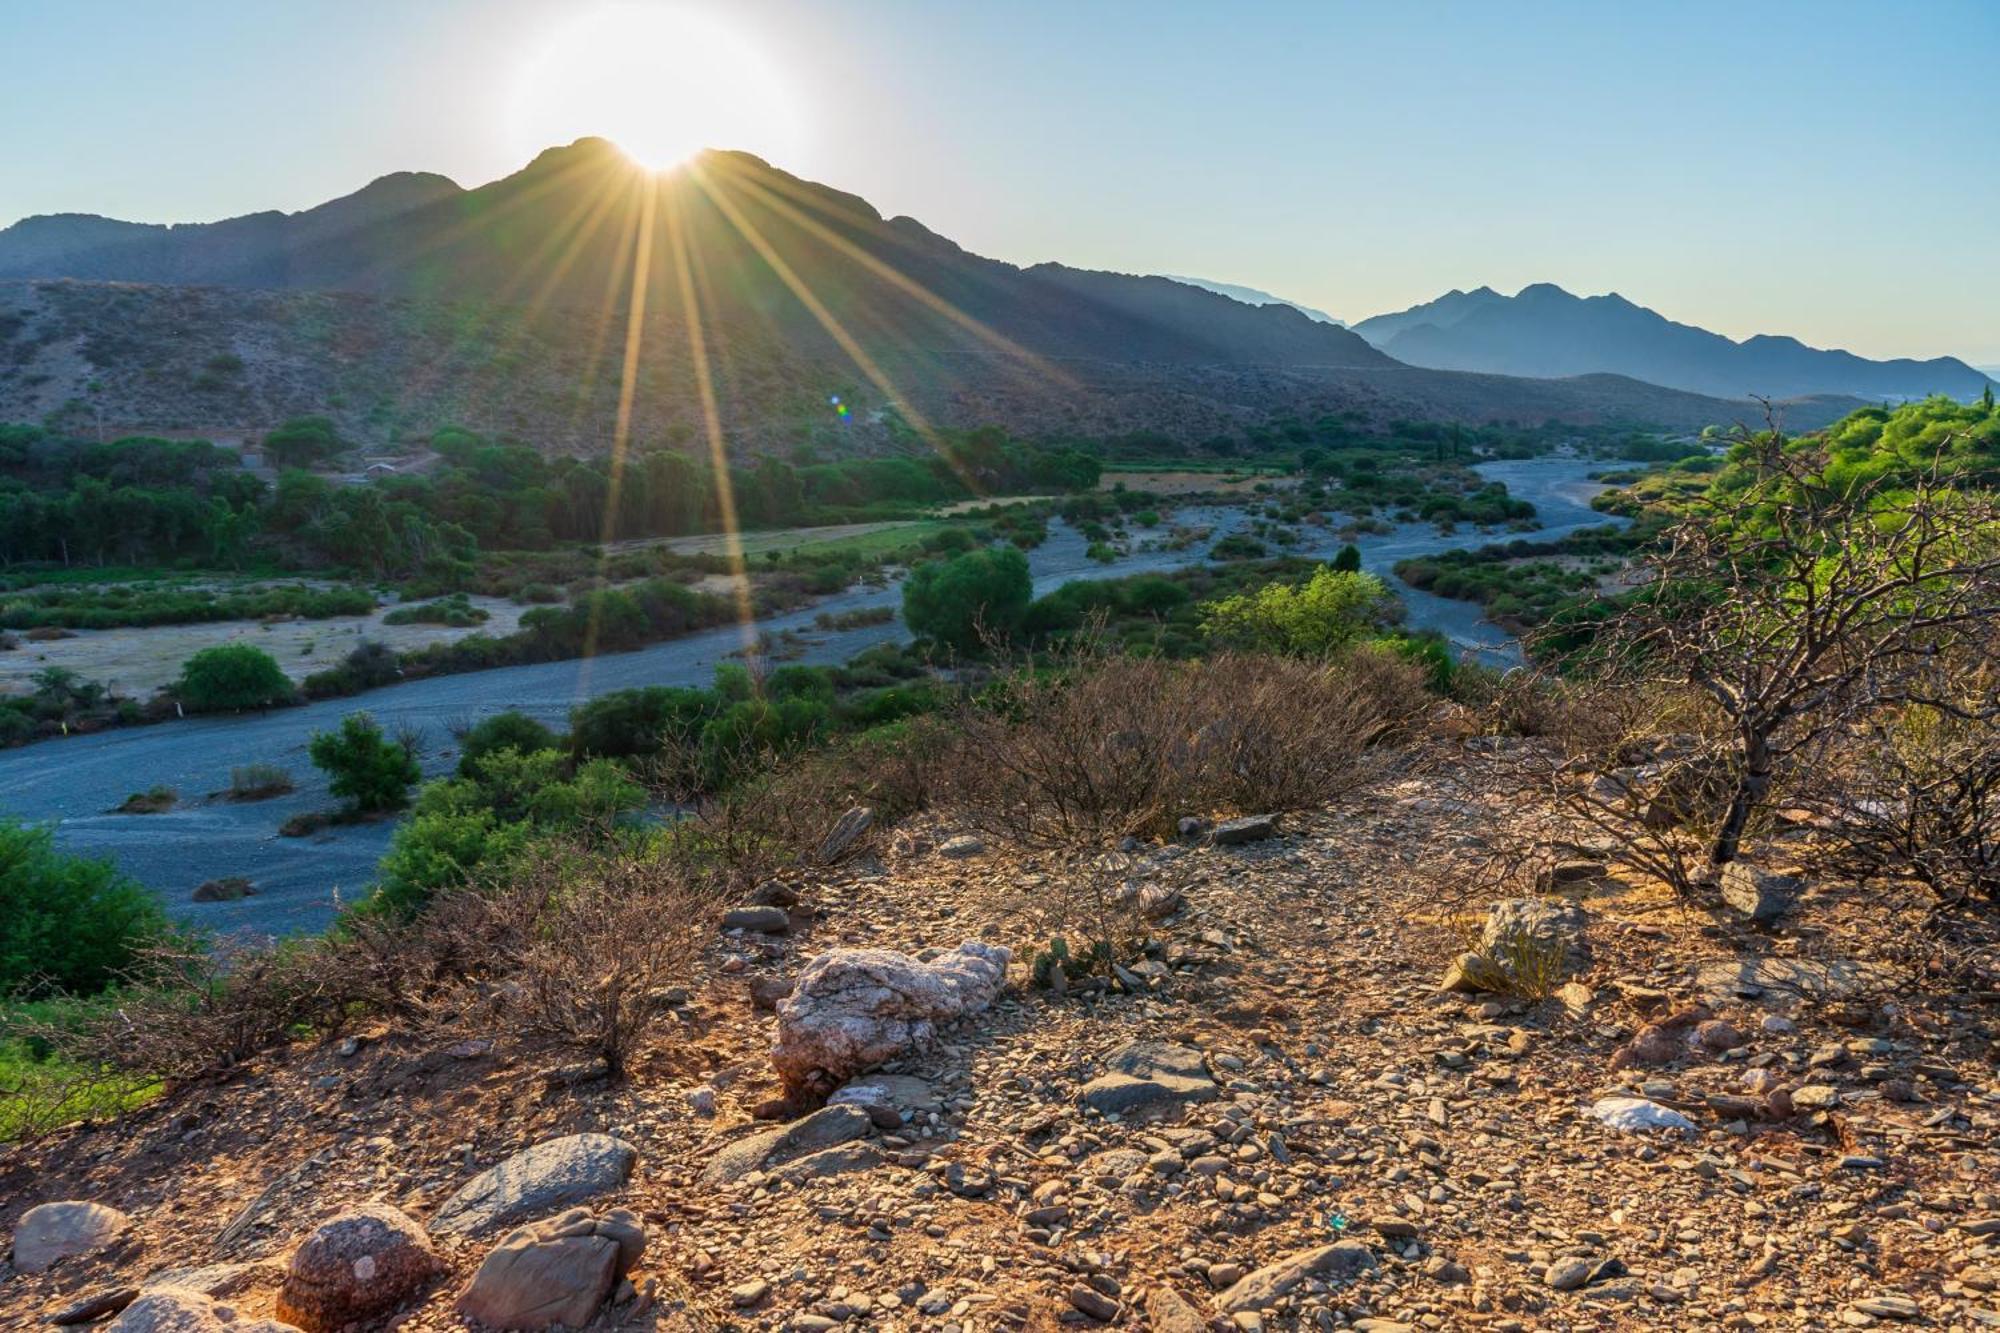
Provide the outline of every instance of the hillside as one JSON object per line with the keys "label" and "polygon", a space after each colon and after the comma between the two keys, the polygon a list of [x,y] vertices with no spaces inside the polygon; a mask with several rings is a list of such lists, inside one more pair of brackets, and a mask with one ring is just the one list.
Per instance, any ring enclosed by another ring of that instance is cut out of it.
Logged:
{"label": "hillside", "polygon": [[1455,290],[1431,302],[1358,322],[1353,330],[1389,355],[1412,365],[1510,375],[1561,377],[1605,371],[1691,392],[1734,398],[1752,394],[1777,398],[1830,394],[1877,400],[1919,398],[1940,393],[1963,399],[1978,396],[1988,381],[1983,373],[1956,359],[1871,361],[1843,351],[1815,349],[1789,337],[1761,335],[1739,342],[1693,326],[1673,322],[1616,294],[1580,298],[1553,284],[1532,284],[1510,298],[1485,287],[1469,292]]}
{"label": "hillside", "polygon": [[[1406,367],[1349,332],[1282,305],[1255,306],[1165,278],[1003,263],[973,255],[909,218],[886,219],[860,198],[795,178],[743,153],[707,153],[693,167],[661,178],[638,171],[602,140],[581,140],[500,181],[466,191],[437,176],[393,176],[315,210],[160,228],[78,217],[26,219],[0,236],[0,353],[0,417],[245,435],[301,412],[328,412],[360,436],[381,441],[456,421],[566,449],[603,448],[611,432],[630,309],[644,299],[635,421],[641,431],[698,433],[701,423],[690,331],[699,326],[731,440],[753,447],[833,428],[832,398],[848,407],[838,426],[858,448],[880,438],[887,409],[963,426],[995,421],[1020,431],[1080,434],[1151,430],[1188,443],[1231,435],[1279,410],[1473,420],[1635,422],[1689,429],[1753,414],[1751,403],[1676,393],[1608,376],[1566,382],[1465,376]],[[1822,424],[1847,408],[1801,403],[1795,424]]]}
{"label": "hillside", "polygon": [[[1209,1329],[1236,1328],[1601,1328],[1863,1326],[1921,1311],[1927,1328],[1991,1323],[1996,1156],[1991,1053],[1947,999],[1890,990],[1877,907],[1854,889],[1815,898],[1815,928],[1765,935],[1610,879],[1569,882],[1592,956],[1589,970],[1549,999],[1439,993],[1435,982],[1460,941],[1438,905],[1460,893],[1445,848],[1475,847],[1543,816],[1532,793],[1452,796],[1488,759],[1468,744],[1245,847],[1149,848],[1137,873],[1185,889],[1133,986],[1061,996],[1032,986],[1024,948],[994,1004],[862,1083],[876,1091],[787,1126],[755,1118],[777,1092],[769,1007],[821,958],[863,946],[950,958],[967,939],[1028,944],[1009,905],[1070,873],[996,849],[966,853],[935,826],[901,831],[853,864],[789,875],[765,926],[705,936],[695,972],[666,992],[625,1081],[607,1080],[558,1042],[474,1014],[366,1017],[349,1030],[278,1047],[102,1130],[79,1128],[0,1152],[0,1228],[47,1200],[89,1201],[130,1219],[116,1245],[4,1283],[0,1311],[21,1329],[93,1296],[192,1281],[255,1319],[297,1298],[295,1246],[323,1223],[370,1202],[396,1208],[431,1262],[398,1280],[375,1327],[466,1330],[456,1304],[505,1230],[581,1207],[628,1210],[648,1244],[591,1328]],[[1691,1119],[1687,1131],[1619,1131],[1591,1114],[1599,1097],[1642,1095]],[[560,1190],[541,1177],[581,1133],[616,1137]],[[1664,1060],[1620,1068],[1624,1042],[1666,1031]],[[592,1314],[590,1282],[558,1266],[538,1279],[551,1296],[575,1282]],[[512,1180],[485,1209],[467,1208],[498,1168]],[[1119,1080],[1134,1051],[1173,1065]]]}
{"label": "hillside", "polygon": [[[561,452],[601,452],[610,446],[618,401],[623,333],[587,311],[552,307],[533,311],[371,295],[61,281],[0,283],[0,421],[45,421],[83,434],[165,431],[229,439],[252,438],[294,415],[325,413],[364,443],[420,438],[447,424],[512,435]],[[736,319],[702,322],[720,422],[733,448],[780,448],[804,440],[835,450],[865,452],[891,443],[885,424],[894,403],[908,403],[940,426],[1003,424],[1021,434],[1076,437],[1148,432],[1185,444],[1231,439],[1279,414],[1312,417],[1353,410],[1372,420],[1633,422],[1683,429],[1758,418],[1760,409],[1604,375],[1557,381],[1465,374],[1391,365],[1373,368],[1070,361],[1057,366],[1016,357],[895,345],[872,360],[898,394],[884,395],[835,345],[787,342],[759,322]],[[700,439],[704,424],[685,322],[650,310],[644,321],[633,422],[641,441],[683,443]],[[1852,399],[1789,403],[1786,418],[1798,428],[1826,424],[1860,405]],[[838,415],[827,400],[837,393],[852,415]]]}

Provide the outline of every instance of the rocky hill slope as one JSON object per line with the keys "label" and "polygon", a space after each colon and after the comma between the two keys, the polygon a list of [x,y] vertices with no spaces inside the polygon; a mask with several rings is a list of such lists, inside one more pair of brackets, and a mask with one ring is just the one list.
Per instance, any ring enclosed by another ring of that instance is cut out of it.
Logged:
{"label": "rocky hill slope", "polygon": [[[1908,971],[1876,900],[1834,884],[1813,886],[1798,917],[1767,926],[1702,913],[1614,877],[1535,800],[1477,780],[1490,740],[1455,745],[1333,809],[1242,831],[1248,842],[1142,848],[1132,874],[1157,888],[1150,954],[1112,989],[1037,990],[1011,903],[1055,890],[1061,869],[937,829],[906,829],[859,861],[771,886],[712,942],[699,981],[659,997],[666,1019],[620,1084],[514,1030],[479,1031],[476,1013],[437,1029],[382,1023],[275,1053],[102,1129],[74,1129],[0,1153],[0,1229],[15,1235],[14,1270],[0,1286],[9,1327],[100,1301],[152,1319],[168,1306],[217,1331],[210,1294],[246,1319],[272,1315],[296,1326],[451,1330],[533,1307],[573,1328],[1222,1329],[1985,1327],[2000,1320],[2000,1091],[1991,1005]],[[1575,972],[1544,1000],[1438,989],[1463,941],[1458,911],[1485,912],[1457,862],[1502,831],[1544,839],[1555,898],[1499,909],[1546,931]],[[920,1038],[826,1109],[785,1108],[778,1072],[805,1032],[826,1052]],[[825,981],[833,958],[892,985],[865,1004]],[[1003,991],[970,958],[965,940],[1016,946]],[[923,1011],[944,1023],[935,1040],[892,1023]]]}
{"label": "rocky hill slope", "polygon": [[[40,419],[57,412],[150,429],[252,429],[300,412],[326,412],[377,440],[454,421],[572,448],[599,447],[607,436],[633,308],[642,308],[640,419],[645,428],[699,425],[689,334],[701,330],[728,423],[784,440],[827,420],[838,395],[859,436],[889,407],[952,425],[1000,424],[1031,433],[1157,431],[1193,443],[1286,410],[1514,421],[1620,421],[1689,429],[1751,414],[1750,401],[1668,391],[1611,376],[1535,381],[1412,370],[1348,331],[1281,304],[1252,305],[1178,281],[1041,264],[1023,268],[972,254],[907,217],[885,218],[861,198],[788,175],[745,153],[710,153],[670,176],[640,172],[602,140],[580,140],[499,181],[466,191],[438,176],[396,175],[315,209],[164,228],[75,215],[23,220],[0,235],[0,419]],[[1820,424],[1840,411],[1800,403],[1798,425]]]}

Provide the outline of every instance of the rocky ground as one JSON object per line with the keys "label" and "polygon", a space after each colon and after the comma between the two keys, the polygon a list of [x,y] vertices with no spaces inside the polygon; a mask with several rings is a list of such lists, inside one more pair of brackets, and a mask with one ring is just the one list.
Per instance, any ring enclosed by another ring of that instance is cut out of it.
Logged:
{"label": "rocky ground", "polygon": [[[1432,779],[1411,776],[1237,846],[1202,846],[1148,865],[1183,891],[1125,992],[1035,989],[1020,904],[1051,892],[1054,867],[936,830],[900,831],[858,866],[801,880],[786,931],[729,932],[621,1084],[507,1036],[426,1035],[377,1027],[272,1054],[224,1081],[186,1090],[115,1125],[76,1129],[0,1154],[0,1229],[47,1200],[89,1201],[123,1215],[66,1220],[84,1253],[0,1280],[0,1323],[17,1328],[174,1268],[183,1295],[141,1297],[125,1327],[249,1329],[263,1317],[325,1325],[350,1271],[399,1275],[391,1306],[362,1311],[361,1326],[457,1330],[469,1283],[490,1315],[521,1289],[608,1292],[590,1327],[783,1329],[1240,1328],[1490,1329],[2000,1327],[2000,1092],[1993,997],[1909,984],[1885,959],[1883,913],[1864,893],[1823,884],[1770,929],[1685,908],[1660,893],[1594,875],[1569,847],[1561,927],[1582,971],[1543,1001],[1438,989],[1465,936],[1449,886],[1454,857],[1535,816],[1526,798],[1446,799]],[[864,946],[938,958],[971,939],[1014,948],[1007,989],[872,1086],[786,1127],[755,1118],[781,1092],[770,1054],[778,1019],[759,1005],[829,950]],[[1605,1108],[1686,1128],[1615,1127],[1592,1111],[1611,1096],[1642,1100]]]}

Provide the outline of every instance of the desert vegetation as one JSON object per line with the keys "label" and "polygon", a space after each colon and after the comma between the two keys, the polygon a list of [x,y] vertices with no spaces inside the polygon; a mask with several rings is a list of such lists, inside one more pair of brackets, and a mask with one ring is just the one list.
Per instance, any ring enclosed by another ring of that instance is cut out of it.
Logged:
{"label": "desert vegetation", "polygon": [[[1252,1169],[1313,1204],[1401,1186],[1325,1184],[1318,1166],[1341,1150],[1295,1112],[1333,1086],[1393,1121],[1475,1123],[1499,1146],[1520,1117],[1582,1150],[1633,1115],[1705,1135],[1718,1155],[1780,1140],[1856,1158],[1852,1123],[1905,1113],[1901,1079],[1923,1078],[1925,1107],[1960,1105],[1975,1032],[1939,1016],[1999,981],[1994,813],[2000,525],[1955,434],[1932,438],[1933,458],[1857,476],[1828,438],[1758,432],[1736,441],[1702,492],[1640,530],[1621,586],[1549,618],[1532,671],[1499,678],[1400,632],[1385,585],[1346,561],[1244,560],[1062,589],[1037,600],[1008,545],[940,552],[909,581],[904,612],[918,643],[874,649],[840,668],[727,664],[705,690],[651,686],[579,703],[565,730],[505,712],[460,727],[457,768],[420,786],[411,746],[355,714],[311,746],[354,818],[408,806],[371,892],[324,935],[264,948],[178,936],[105,867],[62,857],[37,830],[15,830],[24,860],[46,884],[87,883],[93,931],[34,926],[35,949],[79,942],[61,970],[14,973],[4,1124],[56,1146],[76,1117],[146,1116],[230,1070],[340,1070],[344,1061],[529,1059],[543,1105],[649,1104],[673,1127],[645,1141],[711,1190],[736,1188],[696,1145],[750,1143],[724,1118],[799,1118],[857,1072],[814,1035],[847,967],[921,991],[936,968],[963,981],[948,1019],[1047,1067],[1009,1093],[1112,1147],[1179,1129],[1175,1096],[1252,1078],[1273,1112],[1236,1093],[1248,1144],[1282,1140],[1294,1163],[1222,1160],[1198,1191],[1165,1191],[1192,1159],[1148,1149],[1109,1188],[1155,1201],[1154,1217],[1199,1250],[1238,1230],[1316,1245],[1286,1197],[1259,1203]],[[1426,1276],[1513,1207],[1470,1189],[1454,1213],[1381,1212],[1341,1288],[1454,1310],[1464,1285]],[[1651,1263],[1622,1222],[1506,1283],[1522,1310],[1620,1280],[1607,1262]],[[957,1145],[998,1153],[1019,1127],[965,1108],[933,1149],[958,1201],[1007,1196]],[[1002,1076],[979,1055],[914,1043],[861,1059],[964,1084],[968,1109],[984,1106]],[[881,1152],[830,1146],[843,1163],[803,1200],[901,1179]],[[1857,1166],[1789,1205],[1817,1218],[1868,1194]],[[1812,998],[1747,1031],[1779,962]],[[1548,1207],[1575,1206],[1559,1170],[1510,1155]],[[1078,1199],[1101,1187],[1063,1154],[1048,1197]],[[1665,1273],[1637,1299],[1669,1311],[1700,1297]],[[1161,1099],[1147,1128],[1102,1113],[1124,1095]],[[761,1060],[763,987],[782,997],[768,1071]],[[1979,1207],[1947,1167],[1926,1197]],[[1395,1078],[1352,1079],[1338,1061],[1387,1059]],[[1255,1040],[1217,1018],[1254,997]],[[1250,1301],[1225,1268],[1207,1299]],[[1611,1170],[1644,1173],[1649,1156],[1619,1153]],[[688,1064],[690,1031],[720,1060]],[[1769,1055],[1740,1086],[1745,1046]],[[1880,1037],[1831,1036],[1849,1018]],[[1123,1209],[1090,1225],[1125,1235]]]}

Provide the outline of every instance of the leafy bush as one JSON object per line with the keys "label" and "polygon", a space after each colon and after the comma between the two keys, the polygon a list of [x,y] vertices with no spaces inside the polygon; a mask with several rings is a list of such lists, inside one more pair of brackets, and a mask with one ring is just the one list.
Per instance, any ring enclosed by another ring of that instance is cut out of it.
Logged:
{"label": "leafy bush", "polygon": [[313,763],[329,775],[331,793],[347,800],[354,811],[371,812],[399,809],[407,803],[409,787],[421,779],[421,770],[407,745],[386,738],[368,713],[347,714],[335,732],[315,733],[307,748]]}
{"label": "leafy bush", "polygon": [[186,661],[175,690],[182,703],[197,712],[234,711],[290,703],[295,695],[292,685],[275,659],[267,652],[250,644],[224,644],[201,650]]}
{"label": "leafy bush", "polygon": [[403,669],[396,653],[386,645],[374,640],[364,640],[348,653],[340,666],[309,675],[303,685],[303,693],[314,699],[344,696],[392,683],[403,676]]}
{"label": "leafy bush", "polygon": [[484,623],[491,617],[483,608],[473,607],[463,593],[454,596],[425,603],[398,606],[384,615],[383,623],[389,625],[426,624],[450,627],[469,627]]}
{"label": "leafy bush", "polygon": [[570,719],[570,749],[578,756],[634,757],[659,754],[669,743],[694,737],[719,706],[715,697],[704,691],[685,687],[654,686],[613,692],[588,701],[572,711]]}
{"label": "leafy bush", "polygon": [[462,776],[472,776],[483,757],[509,747],[523,754],[562,748],[562,741],[553,731],[528,715],[517,710],[509,710],[484,719],[467,732],[461,743],[459,770]]}
{"label": "leafy bush", "polygon": [[646,795],[619,766],[607,760],[591,760],[569,772],[566,756],[547,748],[529,753],[504,747],[482,756],[468,775],[426,784],[408,821],[398,828],[382,864],[380,886],[370,902],[375,911],[408,912],[426,905],[439,893],[456,888],[498,885],[512,874],[523,854],[555,832],[583,843],[604,843],[621,816],[644,806]]}
{"label": "leafy bush", "polygon": [[1323,566],[1302,586],[1270,583],[1256,592],[1222,599],[1204,607],[1204,627],[1214,640],[1233,646],[1303,656],[1324,656],[1348,646],[1361,637],[1384,612],[1387,596],[1383,583],[1372,575],[1337,571]]}
{"label": "leafy bush", "polygon": [[1000,548],[965,553],[949,559],[922,564],[906,578],[903,593],[904,622],[915,633],[962,652],[976,651],[985,636],[1009,638],[1019,626],[1033,594],[1028,562],[1018,549]]}
{"label": "leafy bush", "polygon": [[163,911],[149,892],[117,870],[110,861],[72,856],[55,850],[51,830],[0,820],[0,995],[94,994],[112,983],[145,948],[165,938],[170,931]]}

